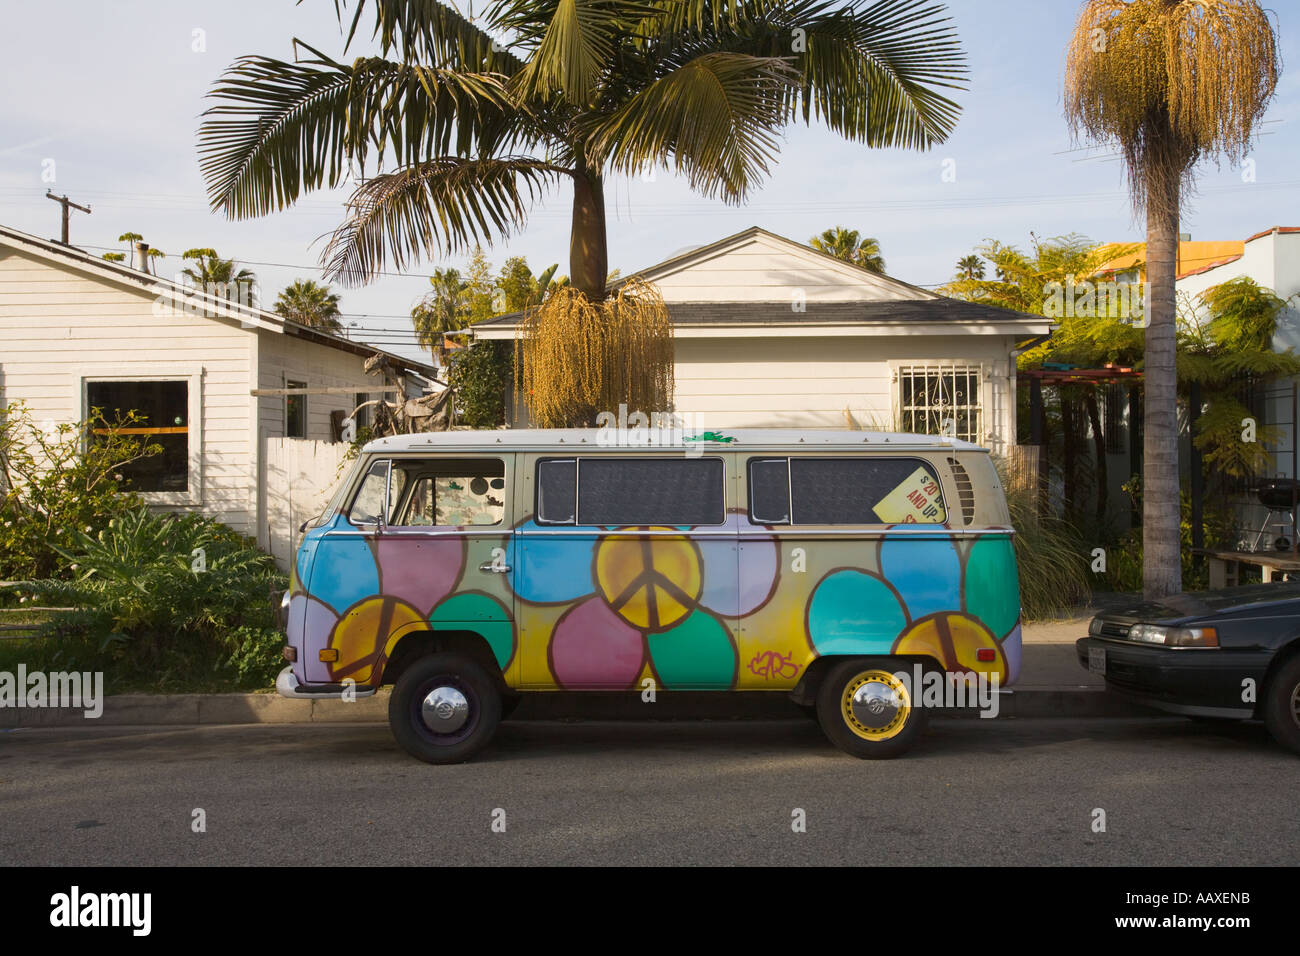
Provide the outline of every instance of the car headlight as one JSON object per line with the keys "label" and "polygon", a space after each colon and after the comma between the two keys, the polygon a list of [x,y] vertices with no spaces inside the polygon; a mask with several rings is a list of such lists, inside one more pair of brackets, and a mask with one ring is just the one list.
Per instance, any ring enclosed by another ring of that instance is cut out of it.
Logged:
{"label": "car headlight", "polygon": [[1217,631],[1214,627],[1169,627],[1156,625],[1136,624],[1129,629],[1128,640],[1174,647],[1219,647]]}
{"label": "car headlight", "polygon": [[1103,623],[1101,617],[1095,617],[1091,620],[1088,631],[1091,636],[1100,636],[1103,632]]}

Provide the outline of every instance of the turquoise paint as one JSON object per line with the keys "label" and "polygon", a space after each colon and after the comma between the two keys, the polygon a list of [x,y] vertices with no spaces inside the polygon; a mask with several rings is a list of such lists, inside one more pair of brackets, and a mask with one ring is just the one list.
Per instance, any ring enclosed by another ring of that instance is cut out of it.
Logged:
{"label": "turquoise paint", "polygon": [[847,569],[830,573],[815,589],[809,603],[807,613],[808,633],[818,654],[839,653],[887,653],[893,642],[909,621],[908,614],[888,585],[878,577],[859,570]]}

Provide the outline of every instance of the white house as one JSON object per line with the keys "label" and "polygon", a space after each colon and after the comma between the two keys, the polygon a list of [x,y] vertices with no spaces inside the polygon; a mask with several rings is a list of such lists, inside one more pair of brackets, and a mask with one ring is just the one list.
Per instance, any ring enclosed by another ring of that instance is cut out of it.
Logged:
{"label": "white house", "polygon": [[[754,227],[640,270],[634,277],[656,284],[667,304],[675,336],[675,409],[692,426],[711,428],[768,427],[871,427],[933,434],[945,431],[1007,454],[1016,437],[1015,354],[1029,342],[1047,334],[1051,323],[1044,317],[959,301],[858,267],[803,244]],[[477,323],[473,328],[476,339],[515,339],[520,315],[512,314]]]}
{"label": "white house", "polygon": [[[280,438],[338,440],[340,421],[366,399],[378,398],[385,382],[362,367],[375,348],[284,320],[276,314],[220,298],[125,265],[106,261],[72,247],[0,227],[0,406],[22,399],[38,421],[69,422],[84,419],[92,407],[145,412],[149,439],[163,445],[163,454],[131,466],[130,481],[146,500],[162,509],[199,510],[270,546],[268,527],[277,504],[267,501],[268,448]],[[402,398],[419,396],[433,367],[385,353]]]}

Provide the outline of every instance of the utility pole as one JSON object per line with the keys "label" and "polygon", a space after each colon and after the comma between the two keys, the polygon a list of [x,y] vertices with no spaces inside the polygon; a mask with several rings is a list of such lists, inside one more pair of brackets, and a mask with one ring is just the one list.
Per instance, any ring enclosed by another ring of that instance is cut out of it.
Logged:
{"label": "utility pole", "polygon": [[62,210],[61,244],[69,245],[69,227],[70,207],[88,214],[92,212],[88,206],[82,206],[73,202],[65,195],[60,197],[47,190],[46,197],[61,204]]}

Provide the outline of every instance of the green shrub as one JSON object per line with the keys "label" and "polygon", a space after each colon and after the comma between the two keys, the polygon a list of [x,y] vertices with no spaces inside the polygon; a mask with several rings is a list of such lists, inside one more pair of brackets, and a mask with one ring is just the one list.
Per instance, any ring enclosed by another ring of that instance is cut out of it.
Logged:
{"label": "green shrub", "polygon": [[141,503],[137,496],[121,490],[123,465],[157,453],[160,447],[120,433],[119,429],[138,425],[144,420],[132,412],[107,421],[97,409],[86,422],[38,424],[25,404],[19,401],[0,408],[0,581],[70,576],[60,549],[73,548],[78,534],[101,529],[110,516]]}
{"label": "green shrub", "polygon": [[276,628],[273,597],[287,585],[269,557],[225,525],[198,515],[157,515],[141,505],[112,518],[98,534],[75,531],[72,548],[57,548],[77,577],[24,582],[14,588],[43,602],[77,609],[53,616],[42,628],[41,653],[46,660],[77,655],[77,669],[103,669],[121,684],[163,688],[209,683],[251,686],[268,684],[281,663],[275,649],[284,641]]}
{"label": "green shrub", "polygon": [[505,424],[505,398],[514,372],[514,342],[487,341],[476,343],[466,348],[456,350],[451,354],[448,381],[455,389],[459,423],[475,428],[497,428]]}
{"label": "green shrub", "polygon": [[1059,617],[1089,600],[1091,592],[1088,574],[1088,550],[1078,532],[1066,522],[1050,514],[1035,514],[1035,492],[1027,487],[1007,491],[1007,501],[1016,535],[1014,542],[1020,582],[1022,614],[1029,621]]}
{"label": "green shrub", "polygon": [[[1123,534],[1115,545],[1107,549],[1107,568],[1103,586],[1116,591],[1143,591],[1143,536],[1140,524]],[[1183,589],[1189,591],[1205,590],[1209,585],[1207,564],[1203,559],[1193,554],[1193,542],[1190,493],[1184,489],[1180,494],[1180,552]],[[1235,548],[1235,529],[1231,511],[1225,505],[1211,501],[1203,509],[1204,543],[1207,548]],[[1135,477],[1123,487],[1141,508],[1141,480]]]}

